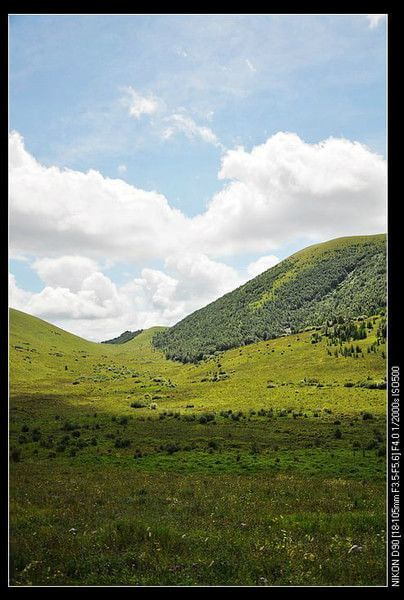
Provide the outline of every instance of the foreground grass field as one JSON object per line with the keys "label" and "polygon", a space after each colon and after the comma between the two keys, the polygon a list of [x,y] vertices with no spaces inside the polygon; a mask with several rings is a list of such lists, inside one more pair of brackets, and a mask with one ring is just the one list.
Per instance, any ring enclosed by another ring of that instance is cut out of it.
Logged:
{"label": "foreground grass field", "polygon": [[87,342],[33,317],[12,310],[10,321],[11,582],[16,585],[43,584],[214,585],[385,584],[385,389],[385,345],[377,336],[381,317],[367,319],[367,338],[355,341],[355,353],[345,357],[336,353],[328,338],[309,331],[228,351],[195,366],[168,361],[150,345],[156,329],[148,330],[123,345],[103,345]]}

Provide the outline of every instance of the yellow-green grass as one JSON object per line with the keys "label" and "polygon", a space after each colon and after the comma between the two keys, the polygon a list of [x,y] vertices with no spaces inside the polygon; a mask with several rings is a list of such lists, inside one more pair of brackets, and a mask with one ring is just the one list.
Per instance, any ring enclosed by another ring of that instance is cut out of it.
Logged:
{"label": "yellow-green grass", "polygon": [[[353,342],[364,350],[360,358],[336,358],[325,339],[313,344],[311,331],[231,350],[194,366],[166,360],[163,354],[152,347],[153,327],[122,346],[90,343],[20,311],[10,311],[11,576],[13,584],[245,584],[354,584],[384,584],[385,455],[385,390],[359,386],[382,381],[385,375],[384,343],[368,354],[367,348],[375,343],[379,317],[374,317],[367,339]],[[354,544],[363,549],[349,551]]]}
{"label": "yellow-green grass", "polygon": [[[137,400],[146,403],[148,408],[137,410],[135,414],[150,414],[149,405],[155,401],[158,410],[185,410],[192,403],[194,411],[235,409],[240,410],[267,408],[313,411],[329,408],[339,414],[357,414],[368,409],[380,416],[385,413],[384,390],[344,386],[349,383],[358,384],[367,380],[381,381],[385,375],[384,345],[379,346],[377,353],[367,353],[367,348],[376,341],[376,334],[379,318],[375,318],[374,327],[366,339],[355,342],[364,352],[359,359],[329,356],[325,338],[317,344],[311,344],[311,332],[306,332],[227,351],[216,358],[194,365],[183,365],[173,361],[167,361],[162,353],[151,346],[151,339],[158,328],[151,328],[124,345],[104,345],[88,342],[18,311],[12,311],[10,335],[10,376],[12,397],[27,393],[26,403],[34,402],[39,409],[43,393],[54,397],[54,401],[115,413],[133,413],[130,403]],[[216,381],[209,381],[221,369],[229,377]],[[45,408],[50,409],[48,399]]]}

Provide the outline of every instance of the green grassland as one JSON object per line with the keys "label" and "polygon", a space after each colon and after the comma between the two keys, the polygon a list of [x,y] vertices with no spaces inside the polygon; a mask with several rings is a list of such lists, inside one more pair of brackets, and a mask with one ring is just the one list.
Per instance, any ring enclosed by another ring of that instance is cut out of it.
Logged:
{"label": "green grassland", "polygon": [[[11,309],[10,318],[10,490],[11,583],[15,585],[95,584],[160,585],[275,585],[382,585],[385,579],[385,340],[380,335],[381,315],[366,318],[366,339],[335,343],[323,330],[311,330],[220,352],[200,362],[185,364],[165,359],[164,353],[153,346],[152,339],[162,328],[147,329],[125,344],[94,344],[67,333],[39,319]],[[343,356],[343,350],[354,345],[354,352]]]}

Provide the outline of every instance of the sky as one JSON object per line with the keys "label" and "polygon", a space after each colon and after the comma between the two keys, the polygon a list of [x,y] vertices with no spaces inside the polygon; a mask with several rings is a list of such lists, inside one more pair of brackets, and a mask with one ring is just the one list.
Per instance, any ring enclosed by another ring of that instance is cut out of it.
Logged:
{"label": "sky", "polygon": [[341,236],[379,233],[386,230],[386,17],[382,15],[13,15],[9,21],[9,149],[10,305],[49,321],[85,338],[101,342],[126,330],[174,324],[188,314],[227,293],[306,245]]}

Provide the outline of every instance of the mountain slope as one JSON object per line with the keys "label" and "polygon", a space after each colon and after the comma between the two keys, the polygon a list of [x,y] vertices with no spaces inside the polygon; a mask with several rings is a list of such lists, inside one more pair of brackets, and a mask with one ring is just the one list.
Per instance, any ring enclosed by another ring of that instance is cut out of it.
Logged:
{"label": "mountain slope", "polygon": [[139,329],[141,330],[131,331],[126,331],[114,338],[109,340],[103,341],[100,343],[107,344],[122,344],[126,343],[134,338],[141,333],[142,333],[143,329]]}
{"label": "mountain slope", "polygon": [[240,287],[190,315],[171,328],[157,334],[154,338],[155,347],[164,350],[168,358],[185,362],[193,362],[219,351],[275,337],[311,326],[322,325],[326,320],[340,317],[353,318],[363,314],[375,314],[385,309],[386,301],[386,236],[382,234],[371,236],[346,237],[311,246],[293,255]]}

